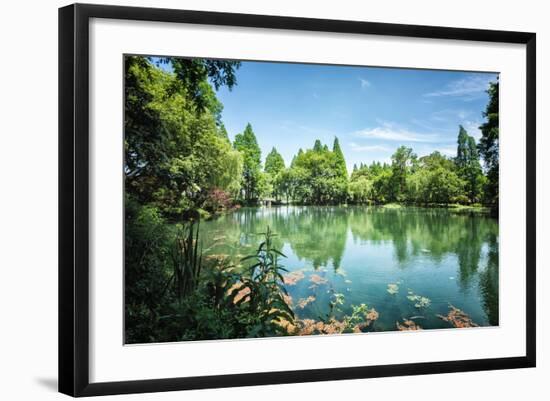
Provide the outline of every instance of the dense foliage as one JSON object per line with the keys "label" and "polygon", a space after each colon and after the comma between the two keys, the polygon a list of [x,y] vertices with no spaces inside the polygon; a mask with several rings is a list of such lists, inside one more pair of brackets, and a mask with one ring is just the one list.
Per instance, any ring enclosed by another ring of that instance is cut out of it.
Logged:
{"label": "dense foliage", "polygon": [[139,208],[134,202],[127,205],[125,291],[125,343],[139,343],[269,336],[287,334],[279,322],[293,322],[294,314],[285,301],[286,292],[281,274],[284,270],[278,262],[279,257],[283,255],[272,246],[272,233],[268,231],[262,235],[264,239],[255,253],[243,259],[244,268],[237,269],[228,259],[205,258],[201,250],[198,224],[193,222],[171,228],[153,209],[146,207]]}
{"label": "dense foliage", "polygon": [[[127,57],[125,64],[125,167],[125,190],[130,199],[156,207],[165,215],[180,215],[187,210],[203,208],[212,189],[217,188],[234,195],[240,190],[240,178],[243,167],[243,155],[233,148],[217,118],[222,107],[209,84],[205,79],[197,84],[200,88],[200,108],[196,100],[197,96],[176,74],[164,72],[143,57]],[[231,65],[224,68],[232,69],[239,65]]]}

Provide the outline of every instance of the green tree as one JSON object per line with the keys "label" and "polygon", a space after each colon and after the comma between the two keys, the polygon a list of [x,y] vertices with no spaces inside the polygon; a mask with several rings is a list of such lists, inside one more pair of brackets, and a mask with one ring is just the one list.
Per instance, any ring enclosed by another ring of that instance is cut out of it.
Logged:
{"label": "green tree", "polygon": [[447,204],[461,201],[463,196],[465,183],[457,174],[455,165],[452,160],[445,157],[436,151],[427,156],[421,157],[418,161],[418,166],[415,172],[407,176],[407,199],[412,202],[420,204]]}
{"label": "green tree", "polygon": [[257,140],[250,123],[248,123],[243,133],[235,135],[234,148],[242,153],[243,159],[242,192],[243,199],[247,202],[254,202],[259,198],[260,194],[259,187],[261,176],[261,150],[257,142]]}
{"label": "green tree", "polygon": [[280,153],[273,147],[270,153],[267,155],[265,163],[265,172],[271,174],[269,175],[276,176],[280,172],[285,169],[285,165],[284,160]]}
{"label": "green tree", "polygon": [[485,202],[491,205],[494,210],[498,212],[499,192],[499,81],[491,83],[488,90],[489,98],[489,102],[483,115],[486,120],[480,127],[482,134],[478,147],[481,154],[484,160],[487,177],[487,181],[485,187]]}
{"label": "green tree", "polygon": [[410,171],[414,161],[416,160],[416,155],[410,147],[400,146],[392,156],[392,188],[391,199],[399,202],[405,200],[406,179]]}
{"label": "green tree", "polygon": [[318,139],[316,139],[314,145],[313,150],[317,152],[322,152],[323,150],[323,146],[320,140]]}
{"label": "green tree", "polygon": [[334,153],[329,151],[323,151],[322,146],[317,150],[309,150],[298,155],[292,168],[293,172],[294,186],[293,194],[298,202],[306,204],[336,204],[345,202],[347,198],[347,177],[342,177],[341,172],[338,167],[338,161]]}
{"label": "green tree", "polygon": [[339,144],[339,141],[337,137],[335,137],[333,145],[333,150],[332,150],[336,158],[336,163],[342,177],[348,177],[348,174],[344,155]]}
{"label": "green tree", "polygon": [[[154,66],[147,58],[130,56],[125,58],[125,136],[124,140],[125,160],[124,168],[126,193],[141,204],[148,204],[158,207],[160,211],[166,215],[181,214],[184,210],[201,208],[206,200],[211,189],[216,188],[226,191],[237,191],[240,184],[235,178],[242,168],[242,160],[240,154],[232,149],[229,141],[223,136],[215,114],[206,109],[199,113],[195,101],[189,96],[186,82],[182,82],[176,74],[166,72]],[[209,92],[212,97],[208,99],[211,105],[219,101]]]}
{"label": "green tree", "polygon": [[479,155],[476,143],[474,138],[468,134],[466,130],[460,125],[457,143],[457,156],[455,160],[459,175],[465,182],[465,195],[470,203],[481,201],[483,188],[485,181],[479,159]]}
{"label": "green tree", "polygon": [[459,127],[459,132],[457,140],[457,149],[456,164],[459,169],[464,167],[468,164],[470,151],[468,144],[469,135],[461,124]]}
{"label": "green tree", "polygon": [[289,204],[291,199],[293,199],[293,191],[295,186],[294,179],[294,169],[290,168],[286,168],[277,174],[274,180],[274,186],[276,189],[279,196],[285,198],[287,204]]}
{"label": "green tree", "polygon": [[358,204],[362,204],[369,203],[373,197],[373,182],[366,177],[367,176],[362,175],[357,177],[356,179],[350,181],[349,186],[349,190],[350,198],[351,202]]}
{"label": "green tree", "polygon": [[270,181],[272,189],[269,195],[273,195],[278,202],[280,198],[281,193],[283,193],[284,189],[279,187],[282,182],[278,177],[285,169],[285,165],[284,160],[278,152],[274,146],[268,155],[267,155],[265,163],[265,172],[268,177],[266,178]]}
{"label": "green tree", "polygon": [[393,175],[391,167],[386,164],[382,166],[376,175],[373,175],[373,182],[372,193],[374,203],[382,204],[391,201],[394,193],[393,186]]}
{"label": "green tree", "polygon": [[236,71],[240,66],[240,62],[220,60],[179,58],[170,57],[161,59],[161,61],[172,65],[174,72],[181,83],[186,87],[188,96],[193,100],[199,110],[204,110],[209,108],[211,112],[215,112],[218,122],[221,112],[221,103],[217,103],[214,109],[211,101],[213,92],[209,82],[211,82],[217,91],[222,86],[226,86],[231,90],[237,82]]}

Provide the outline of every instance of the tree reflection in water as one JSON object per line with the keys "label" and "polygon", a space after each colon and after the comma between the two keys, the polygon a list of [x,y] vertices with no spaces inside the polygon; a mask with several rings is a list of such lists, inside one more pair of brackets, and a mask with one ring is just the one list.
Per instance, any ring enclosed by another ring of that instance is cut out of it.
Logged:
{"label": "tree reflection in water", "polygon": [[[393,251],[393,262],[385,260],[403,273],[412,266],[430,265],[434,269],[432,274],[437,274],[438,266],[448,268],[454,266],[456,279],[456,292],[472,303],[474,298],[480,297],[481,307],[490,325],[498,325],[498,221],[482,215],[459,214],[446,209],[363,207],[311,207],[284,206],[269,208],[246,208],[203,224],[203,236],[208,254],[231,254],[237,262],[240,256],[258,245],[258,233],[264,232],[268,225],[276,234],[274,245],[279,249],[283,249],[291,257],[285,263],[298,264],[286,266],[291,270],[307,267],[317,270],[327,269],[337,274],[351,268],[349,261],[360,257],[357,250],[368,248],[368,256],[382,252],[389,246]],[[403,312],[404,306],[397,301],[389,299],[393,304],[388,306],[396,313]],[[382,289],[381,294],[386,293],[386,285],[393,280],[389,276]],[[318,301],[327,299],[315,289]],[[447,301],[442,300],[441,313],[447,308]],[[343,280],[339,280],[340,290],[345,291]],[[305,299],[314,293],[298,294]],[[307,307],[318,308],[313,302]],[[296,286],[306,291],[308,286]],[[437,288],[438,283],[430,283]],[[421,293],[421,288],[415,291]]]}

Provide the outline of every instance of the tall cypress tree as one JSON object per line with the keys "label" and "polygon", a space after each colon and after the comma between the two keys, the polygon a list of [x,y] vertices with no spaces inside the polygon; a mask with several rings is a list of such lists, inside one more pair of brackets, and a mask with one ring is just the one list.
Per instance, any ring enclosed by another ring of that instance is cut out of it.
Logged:
{"label": "tall cypress tree", "polygon": [[283,157],[278,152],[274,146],[268,155],[267,155],[265,163],[265,171],[269,180],[272,184],[272,194],[278,202],[279,196],[282,192],[284,192],[282,187],[285,187],[285,185],[281,185],[281,178],[280,174],[285,170],[285,165]]}
{"label": "tall cypress tree", "polygon": [[234,148],[240,151],[243,155],[243,173],[242,188],[244,192],[243,195],[245,201],[249,202],[258,198],[259,194],[259,183],[261,171],[261,150],[257,142],[257,140],[250,123],[248,123],[243,133],[235,135]]}
{"label": "tall cypress tree", "polygon": [[479,142],[478,148],[484,160],[487,176],[487,182],[485,186],[485,201],[492,205],[493,209],[498,213],[499,190],[499,80],[490,84],[488,91],[489,97],[489,102],[483,115],[486,120],[479,128],[483,134]]}
{"label": "tall cypress tree", "polygon": [[457,156],[455,160],[459,176],[465,181],[465,191],[469,202],[479,202],[481,199],[483,189],[484,179],[479,159],[479,154],[475,140],[472,136],[468,135],[467,131],[460,125],[457,143]]}
{"label": "tall cypress tree", "polygon": [[466,131],[461,124],[459,127],[459,132],[457,142],[457,150],[456,163],[458,168],[464,168],[468,162],[468,153],[469,155],[468,140],[469,136]]}
{"label": "tall cypress tree", "polygon": [[314,145],[313,150],[317,152],[321,152],[323,149],[323,147],[321,141],[318,139],[316,139]]}
{"label": "tall cypress tree", "polygon": [[335,137],[333,145],[333,152],[336,158],[337,169],[338,168],[340,172],[340,175],[347,178],[348,175],[347,170],[345,159],[343,153],[339,144],[339,141],[337,137]]}
{"label": "tall cypress tree", "polygon": [[267,155],[265,163],[265,171],[274,177],[281,171],[284,170],[285,166],[284,160],[280,153],[273,147],[270,153]]}

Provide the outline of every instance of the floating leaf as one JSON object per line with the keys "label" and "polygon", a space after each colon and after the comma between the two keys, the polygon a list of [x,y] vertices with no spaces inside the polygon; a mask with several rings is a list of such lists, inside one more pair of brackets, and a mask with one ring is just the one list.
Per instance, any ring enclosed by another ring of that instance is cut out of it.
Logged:
{"label": "floating leaf", "polygon": [[303,270],[297,270],[283,275],[283,280],[285,285],[291,286],[295,285],[298,281],[302,280],[305,276],[303,272]]}
{"label": "floating leaf", "polygon": [[316,285],[320,285],[325,284],[329,281],[317,274],[312,274],[310,277],[310,281]]}
{"label": "floating leaf", "polygon": [[373,308],[371,308],[365,316],[369,324],[375,321],[379,318],[379,313]]}
{"label": "floating leaf", "polygon": [[430,306],[431,305],[431,301],[429,298],[412,293],[412,291],[409,291],[409,295],[407,297],[410,301],[416,303],[413,305],[417,308],[426,308]]}
{"label": "floating leaf", "polygon": [[399,285],[396,283],[391,283],[387,285],[387,292],[392,295],[394,295],[398,293],[399,289]]}
{"label": "floating leaf", "polygon": [[297,303],[297,307],[302,309],[310,303],[314,302],[317,299],[313,296],[308,296],[307,298],[303,298],[299,299]]}
{"label": "floating leaf", "polygon": [[447,316],[440,315],[436,315],[443,320],[450,323],[453,327],[458,328],[463,328],[478,327],[478,325],[472,321],[472,319],[462,310],[457,308],[452,305],[449,305],[450,310]]}
{"label": "floating leaf", "polygon": [[326,334],[338,334],[344,332],[346,325],[345,323],[337,320],[333,319],[327,322],[319,321],[315,321],[311,319],[306,319],[298,321],[299,327],[299,335]]}

